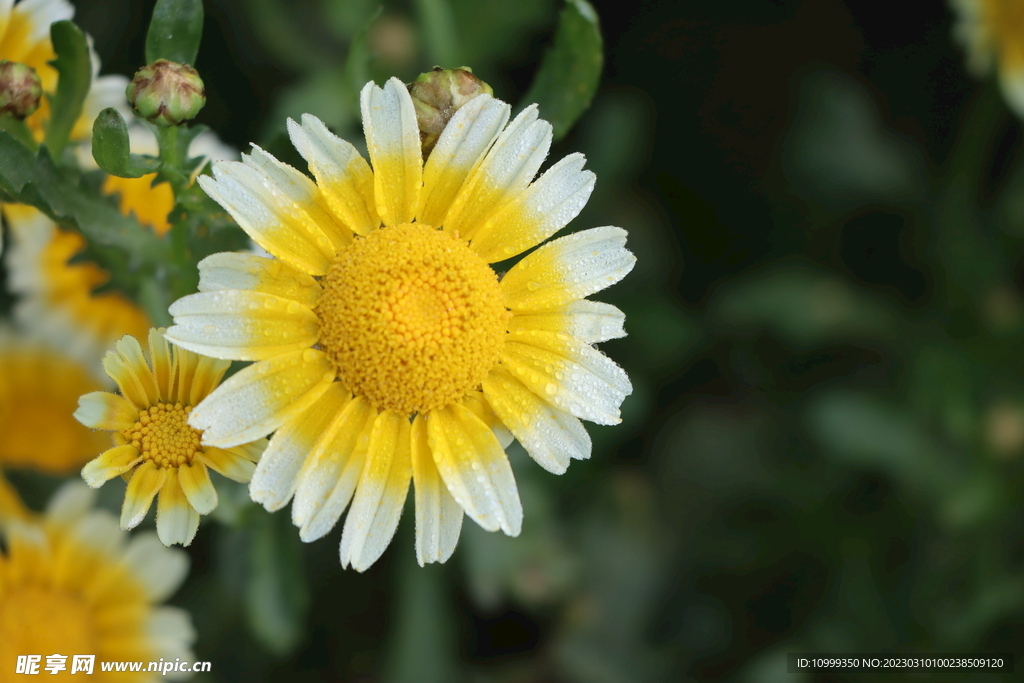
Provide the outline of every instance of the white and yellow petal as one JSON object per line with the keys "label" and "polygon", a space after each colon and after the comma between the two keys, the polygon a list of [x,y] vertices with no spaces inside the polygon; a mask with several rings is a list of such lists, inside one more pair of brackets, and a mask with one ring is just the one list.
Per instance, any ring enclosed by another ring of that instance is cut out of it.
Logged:
{"label": "white and yellow petal", "polygon": [[250,155],[242,154],[242,163],[258,171],[286,198],[291,201],[293,207],[297,207],[321,230],[327,235],[336,251],[348,245],[352,239],[352,231],[344,225],[335,221],[326,201],[316,184],[296,169],[279,161],[256,145],[252,145],[252,151]]}
{"label": "white and yellow petal", "polygon": [[260,360],[312,347],[320,335],[318,318],[309,307],[292,300],[266,293],[240,290],[224,290],[190,295],[177,300],[168,310],[176,322],[166,333],[168,338],[183,347],[197,353],[223,359]]}
{"label": "white and yellow petal", "polygon": [[620,422],[619,407],[624,399],[633,391],[626,372],[609,358],[589,345],[565,335],[539,331],[509,332],[508,340],[501,352],[502,365],[533,392],[555,406],[580,418],[603,424],[616,424]]}
{"label": "white and yellow petal", "polygon": [[294,203],[285,192],[279,189],[259,170],[240,162],[220,162],[213,165],[213,176],[200,176],[198,180],[204,191],[228,211],[241,227],[260,247],[294,267],[311,275],[324,275],[336,251],[329,237],[302,208]]}
{"label": "white and yellow petal", "polygon": [[382,89],[370,81],[361,92],[360,101],[364,131],[373,172],[374,196],[377,212],[384,226],[412,222],[416,215],[423,183],[423,169],[419,130],[413,103],[406,86],[396,78],[391,78]]}
{"label": "white and yellow petal", "polygon": [[431,563],[447,561],[454,551],[460,535],[464,513],[463,509],[448,490],[435,464],[429,443],[427,423],[423,416],[417,415],[414,420],[411,429],[411,457],[415,496],[415,521],[416,537],[415,544],[417,560],[421,566]]}
{"label": "white and yellow petal", "polygon": [[552,136],[552,126],[546,121],[537,118],[537,105],[531,105],[518,115],[499,136],[483,159],[463,185],[443,220],[444,229],[458,233],[464,239],[471,239],[479,226],[507,201],[515,197],[527,188],[536,175],[550,147]]}
{"label": "white and yellow petal", "polygon": [[103,485],[106,481],[129,471],[143,460],[136,448],[130,445],[120,445],[107,450],[86,464],[82,470],[82,477],[90,487],[97,488]]}
{"label": "white and yellow petal", "polygon": [[315,306],[322,292],[320,285],[315,279],[277,259],[248,254],[226,252],[210,255],[198,263],[199,280],[198,292],[208,293],[226,290],[243,290],[272,295],[298,303],[311,309]]}
{"label": "white and yellow petal", "polygon": [[365,235],[380,225],[374,198],[374,177],[369,165],[353,145],[331,133],[318,117],[307,114],[302,116],[301,125],[290,119],[286,123],[293,144],[307,163],[310,171],[316,179],[318,187],[337,220],[357,234]]}
{"label": "white and yellow petal", "polygon": [[523,191],[507,202],[473,233],[471,248],[488,263],[502,261],[517,255],[539,244],[560,230],[576,217],[586,204],[593,190],[596,180],[594,172],[583,170],[585,158],[582,154],[576,153],[563,158]]}
{"label": "white and yellow petal", "polygon": [[632,270],[637,258],[625,248],[626,231],[615,227],[600,227],[568,235],[546,243],[517,263],[502,279],[501,286],[506,304],[513,312],[551,308],[572,302],[613,285]]}
{"label": "white and yellow petal", "polygon": [[189,505],[198,513],[203,515],[211,513],[216,507],[218,503],[218,496],[206,466],[201,460],[195,460],[191,463],[183,464],[177,467],[177,480]]}
{"label": "white and yellow petal", "polygon": [[423,173],[423,186],[417,220],[428,225],[439,226],[471,172],[476,168],[507,122],[511,109],[509,105],[486,94],[481,94],[466,103],[457,111],[443,131],[425,163]]}
{"label": "white and yellow petal", "polygon": [[313,349],[305,349],[258,362],[230,377],[193,410],[188,424],[203,431],[203,444],[224,448],[241,445],[267,435],[296,417],[323,395],[333,380],[336,372],[324,353]]}
{"label": "white and yellow petal", "polygon": [[[199,525],[199,514],[191,503],[183,489],[181,475],[184,468],[173,468],[168,470],[157,499],[156,527],[159,539],[166,547],[177,543],[187,547],[194,537]],[[216,500],[214,491],[214,506]]]}
{"label": "white and yellow petal", "polygon": [[[249,483],[255,471],[258,459],[254,461],[247,453],[248,449],[244,446],[222,449],[210,446],[206,446],[198,455],[199,460],[219,474],[234,481],[242,483]],[[265,448],[267,442],[264,438],[257,442]]]}
{"label": "white and yellow petal", "polygon": [[517,313],[511,317],[508,324],[509,331],[526,330],[536,330],[567,334],[589,344],[593,344],[626,336],[624,327],[625,317],[624,313],[616,307],[605,303],[582,299],[563,305],[547,309],[526,311]]}
{"label": "white and yellow petal", "polygon": [[135,469],[128,483],[122,508],[120,522],[121,528],[125,530],[134,528],[145,518],[154,498],[161,489],[167,476],[169,470],[157,467],[152,461],[145,461]]}
{"label": "white and yellow petal", "polygon": [[383,410],[376,418],[370,435],[366,459],[344,527],[340,548],[341,567],[351,566],[358,571],[364,571],[381,556],[393,537],[406,500],[411,479],[411,431],[408,417]]}
{"label": "white and yellow petal", "polygon": [[80,397],[77,409],[74,414],[75,419],[91,429],[98,429],[112,431],[116,430],[121,431],[130,428],[138,419],[139,412],[135,405],[122,397],[108,392],[94,391]]}
{"label": "white and yellow petal", "polygon": [[565,473],[571,459],[585,459],[591,456],[591,440],[585,428],[577,418],[543,400],[502,367],[494,369],[483,383],[484,395],[493,410],[535,461],[547,470],[555,474]]}
{"label": "white and yellow petal", "polygon": [[351,399],[350,394],[338,383],[332,383],[322,396],[299,415],[282,426],[274,435],[266,449],[251,479],[249,488],[251,500],[262,505],[270,512],[276,511],[288,503],[294,494],[298,484],[299,473],[308,458],[312,456],[317,443]]}
{"label": "white and yellow petal", "polygon": [[500,529],[510,536],[516,536],[520,533],[523,513],[514,477],[508,459],[491,429],[466,408],[457,403],[432,412],[426,417],[429,445],[436,466],[450,493],[470,517],[486,530],[493,531]]}
{"label": "white and yellow petal", "polygon": [[376,410],[361,396],[349,401],[337,415],[322,436],[299,472],[292,508],[292,521],[300,530],[300,538],[306,543],[321,537],[333,528],[350,501],[358,483],[366,457],[370,436],[376,417]]}

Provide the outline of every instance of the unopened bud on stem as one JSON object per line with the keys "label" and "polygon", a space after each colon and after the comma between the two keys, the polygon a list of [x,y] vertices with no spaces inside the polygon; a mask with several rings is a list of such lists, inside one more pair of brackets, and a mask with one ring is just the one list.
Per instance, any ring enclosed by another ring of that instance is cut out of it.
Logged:
{"label": "unopened bud on stem", "polygon": [[204,85],[197,71],[190,66],[161,59],[138,70],[125,92],[136,114],[145,119],[160,126],[175,126],[193,118],[206,103]]}
{"label": "unopened bud on stem", "polygon": [[18,120],[23,120],[29,116],[37,110],[43,93],[41,81],[33,68],[23,64],[6,60],[0,60],[0,116],[9,114]]}
{"label": "unopened bud on stem", "polygon": [[447,70],[436,66],[432,71],[422,74],[408,87],[415,107],[420,133],[423,158],[427,158],[447,124],[458,109],[470,100],[482,93],[493,94],[491,87],[472,74],[468,67]]}

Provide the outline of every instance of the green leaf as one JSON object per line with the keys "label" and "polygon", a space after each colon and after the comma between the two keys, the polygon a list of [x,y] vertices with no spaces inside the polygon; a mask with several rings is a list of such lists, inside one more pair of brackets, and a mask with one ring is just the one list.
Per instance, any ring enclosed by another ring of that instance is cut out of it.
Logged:
{"label": "green leaf", "polygon": [[34,154],[5,131],[0,131],[0,193],[5,201],[29,204],[39,209],[55,221],[79,231],[91,242],[103,247],[110,247],[128,253],[130,268],[138,268],[144,263],[159,263],[165,261],[166,245],[151,231],[143,228],[134,218],[125,216],[102,197],[81,187],[79,173],[71,169],[58,169],[45,148]]}
{"label": "green leaf", "polygon": [[51,38],[57,58],[49,63],[60,73],[56,92],[50,101],[51,113],[45,136],[45,143],[55,158],[59,159],[81,114],[84,101],[89,91],[91,79],[91,63],[86,35],[73,23],[65,20],[53,23],[51,27]]}
{"label": "green leaf", "polygon": [[378,5],[369,14],[363,26],[352,38],[345,66],[348,81],[351,87],[354,111],[359,112],[359,104],[358,99],[362,88],[370,79],[369,66],[371,55],[369,44],[369,30],[382,12],[382,5]]}
{"label": "green leaf", "polygon": [[524,103],[538,103],[541,116],[552,123],[556,142],[566,134],[592,101],[598,85],[603,65],[603,46],[597,13],[586,0],[568,0],[562,12],[553,46],[547,52],[531,87],[523,99]]}
{"label": "green leaf", "polygon": [[270,515],[260,510],[253,517],[252,535],[250,549],[250,569],[245,597],[246,612],[250,628],[254,636],[271,651],[280,656],[293,652],[303,639],[309,602],[306,579],[303,575],[301,543],[290,524],[287,515]]}
{"label": "green leaf", "polygon": [[146,39],[145,52],[147,65],[162,58],[182,64],[194,65],[197,55],[201,38],[204,17],[202,0],[158,0],[154,9]]}
{"label": "green leaf", "polygon": [[137,178],[157,171],[161,167],[158,160],[131,154],[127,125],[119,112],[112,108],[107,108],[100,113],[93,125],[93,135],[92,150],[93,156],[100,168],[109,174],[124,178]]}

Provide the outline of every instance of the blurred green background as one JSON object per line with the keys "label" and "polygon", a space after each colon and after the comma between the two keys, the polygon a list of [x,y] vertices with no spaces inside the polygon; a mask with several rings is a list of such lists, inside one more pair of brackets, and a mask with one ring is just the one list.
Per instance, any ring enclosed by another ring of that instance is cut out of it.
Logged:
{"label": "blurred green background", "polygon": [[[597,2],[605,43],[605,70],[594,105],[551,155],[582,151],[598,176],[597,192],[570,230],[610,224],[627,228],[639,265],[625,281],[598,297],[626,310],[628,337],[602,346],[634,379],[620,427],[589,427],[595,454],[558,479],[539,470],[516,445],[510,452],[527,515],[520,539],[485,533],[467,520],[460,546],[447,566],[416,567],[408,513],[389,552],[366,575],[339,569],[336,530],[320,542],[302,546],[286,515],[249,511],[241,531],[205,523],[191,549],[194,572],[175,600],[191,610],[198,630],[197,658],[214,662],[208,681],[300,681],[540,683],[903,681],[904,673],[814,676],[785,673],[786,652],[1008,652],[1024,639],[1023,394],[1021,350],[1024,333],[1024,178],[1021,128],[993,86],[968,79],[945,3],[923,3],[911,12],[867,0],[729,0],[720,2]],[[559,6],[554,0],[415,0],[386,1],[378,17],[372,0],[210,0],[198,68],[207,84],[208,104],[198,118],[241,150],[252,140],[297,164],[283,135],[285,118],[311,111],[351,141],[361,138],[346,59],[353,41],[365,41],[372,56],[367,77],[410,79],[434,65],[470,65],[505,101],[520,102],[556,29]],[[151,3],[134,0],[77,0],[76,22],[93,36],[107,72],[132,74],[140,65]],[[922,681],[1013,681],[1012,675],[947,673],[914,677]],[[227,493],[217,513],[232,522]]]}

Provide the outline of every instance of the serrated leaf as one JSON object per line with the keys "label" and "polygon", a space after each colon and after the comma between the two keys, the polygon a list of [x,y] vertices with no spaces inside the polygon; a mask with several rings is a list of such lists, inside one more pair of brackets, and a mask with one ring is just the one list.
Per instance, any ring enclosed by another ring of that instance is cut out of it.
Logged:
{"label": "serrated leaf", "polygon": [[559,140],[568,132],[592,101],[598,85],[603,66],[603,45],[597,13],[586,0],[568,0],[562,11],[553,46],[547,51],[532,85],[523,99],[524,104],[538,103],[540,115],[552,124],[554,139]]}
{"label": "serrated leaf", "polygon": [[145,229],[133,218],[124,215],[101,197],[82,188],[77,170],[57,168],[45,148],[34,154],[5,131],[0,131],[0,190],[5,196],[5,200],[32,205],[56,221],[81,232],[89,241],[99,245],[118,249],[128,253],[131,267],[136,269],[143,263],[157,263],[164,260],[165,247],[152,231]]}
{"label": "serrated leaf", "polygon": [[92,153],[95,160],[101,169],[112,175],[124,178],[136,178],[158,171],[160,167],[159,161],[130,153],[130,142],[126,123],[118,111],[112,108],[107,108],[100,113],[93,125]]}
{"label": "serrated leaf", "polygon": [[182,64],[194,65],[197,56],[201,38],[204,16],[202,0],[158,0],[155,6],[146,39],[145,49],[146,61],[150,64],[159,59],[164,59]]}
{"label": "serrated leaf", "polygon": [[50,28],[53,47],[57,57],[49,63],[59,72],[59,78],[56,92],[50,101],[50,116],[45,135],[45,143],[55,157],[59,158],[82,111],[83,104],[89,91],[91,80],[91,66],[88,43],[85,35],[73,22],[65,20],[53,23]]}

